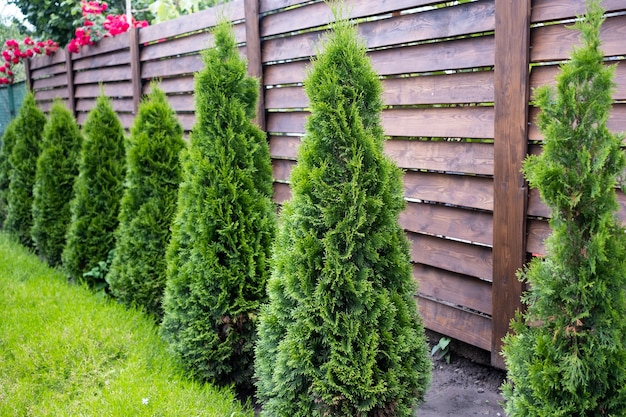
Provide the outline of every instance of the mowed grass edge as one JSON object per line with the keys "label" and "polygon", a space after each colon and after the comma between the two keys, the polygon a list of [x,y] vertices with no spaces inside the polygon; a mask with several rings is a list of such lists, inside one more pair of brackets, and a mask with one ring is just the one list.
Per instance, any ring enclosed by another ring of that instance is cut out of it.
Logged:
{"label": "mowed grass edge", "polygon": [[34,255],[4,233],[0,233],[0,416],[195,416],[250,417],[254,414],[250,407],[245,407],[235,400],[231,391],[193,382],[184,377],[157,334],[157,326],[145,315],[98,296],[85,287],[67,284],[63,273],[46,266]]}

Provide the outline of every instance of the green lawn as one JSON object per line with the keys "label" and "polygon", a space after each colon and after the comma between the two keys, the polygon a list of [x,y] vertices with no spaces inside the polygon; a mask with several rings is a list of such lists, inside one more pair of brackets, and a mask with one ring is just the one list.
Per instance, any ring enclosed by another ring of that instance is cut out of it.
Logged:
{"label": "green lawn", "polygon": [[252,408],[240,406],[229,390],[219,390],[210,386],[193,383],[183,377],[158,336],[155,324],[143,314],[97,296],[87,288],[67,284],[63,274],[46,266],[32,254],[4,234],[0,233],[0,416],[211,416],[228,417],[253,416]]}

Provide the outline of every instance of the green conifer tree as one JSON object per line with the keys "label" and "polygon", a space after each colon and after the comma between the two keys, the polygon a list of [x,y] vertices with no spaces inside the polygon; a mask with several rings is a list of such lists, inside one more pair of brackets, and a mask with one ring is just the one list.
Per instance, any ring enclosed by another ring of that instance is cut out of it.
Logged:
{"label": "green conifer tree", "polygon": [[179,191],[177,210],[167,254],[168,273],[164,302],[164,318],[161,329],[163,335],[183,363],[196,377],[223,385],[233,383],[241,394],[249,394],[252,387],[253,364],[257,317],[260,304],[266,300],[265,286],[269,272],[269,261],[275,226],[274,206],[271,200],[272,188],[272,175],[268,144],[264,133],[250,122],[255,113],[258,83],[246,75],[246,63],[239,55],[231,27],[223,22],[214,29],[215,46],[204,53],[205,69],[196,75],[195,85],[197,122],[192,132],[190,147],[183,160],[183,178]]}
{"label": "green conifer tree", "polygon": [[62,102],[56,101],[50,111],[48,121],[44,128],[41,152],[37,161],[37,167],[33,192],[33,204],[32,208],[33,224],[31,231],[33,241],[38,254],[52,266],[60,264],[62,251],[65,244],[65,238],[71,218],[70,209],[70,202],[72,198],[74,181],[78,173],[78,165],[82,140],[79,128],[73,115]]}
{"label": "green conifer tree", "polygon": [[104,279],[84,275],[102,262],[108,259],[109,253],[114,247],[120,202],[123,192],[123,184],[125,173],[125,140],[123,128],[107,97],[100,95],[94,108],[90,111],[83,127],[84,138],[79,165],[79,173],[74,184],[74,195],[70,205],[71,220],[67,235],[67,240],[62,255],[63,266],[71,279],[87,282],[92,288],[98,289],[106,287]]}
{"label": "green conifer tree", "polygon": [[33,246],[31,235],[32,219],[33,189],[36,172],[37,159],[40,152],[42,134],[46,121],[46,116],[37,106],[33,92],[28,92],[15,120],[15,142],[9,158],[10,170],[10,180],[7,197],[7,213],[4,225],[5,230],[15,235],[24,246]]}
{"label": "green conifer tree", "polygon": [[114,256],[107,278],[112,294],[127,306],[134,305],[140,307],[160,320],[162,316],[161,304],[166,278],[166,265],[165,252],[171,236],[170,227],[176,208],[177,194],[181,177],[180,154],[185,145],[182,128],[167,100],[165,93],[153,82],[151,92],[140,104],[138,113],[131,131],[127,153],[127,170],[124,194],[121,204]]}
{"label": "green conifer tree", "polygon": [[366,55],[365,47],[352,23],[339,18],[322,51],[314,61],[305,84],[312,113],[306,124],[306,132],[292,176],[292,199],[284,205],[274,254],[273,271],[268,285],[269,303],[261,311],[256,361],[257,393],[266,415],[298,417],[327,416],[411,416],[417,403],[422,401],[430,381],[431,364],[422,322],[415,300],[416,287],[412,275],[408,241],[398,222],[398,214],[404,207],[402,173],[383,153],[384,137],[380,119],[382,109],[381,84]]}
{"label": "green conifer tree", "polygon": [[15,128],[15,119],[13,119],[7,127],[3,135],[0,150],[0,227],[3,227],[6,218],[7,210],[7,202],[10,179],[11,167],[9,161],[9,157],[16,141]]}
{"label": "green conifer tree", "polygon": [[615,193],[616,179],[626,166],[620,138],[609,131],[606,125],[612,102],[614,67],[604,65],[599,35],[604,13],[598,1],[589,1],[586,18],[574,24],[582,33],[583,45],[573,51],[570,61],[561,67],[556,92],[547,86],[536,90],[535,97],[541,112],[536,122],[545,137],[542,155],[528,157],[524,164],[524,172],[531,186],[536,187],[551,211],[552,234],[546,241],[546,257],[534,259],[519,277],[530,285],[524,298],[528,310],[511,323],[513,332],[505,338],[504,355],[508,370],[508,382],[502,387],[509,416],[626,416],[626,307],[626,244],[625,231],[616,217],[618,206]]}

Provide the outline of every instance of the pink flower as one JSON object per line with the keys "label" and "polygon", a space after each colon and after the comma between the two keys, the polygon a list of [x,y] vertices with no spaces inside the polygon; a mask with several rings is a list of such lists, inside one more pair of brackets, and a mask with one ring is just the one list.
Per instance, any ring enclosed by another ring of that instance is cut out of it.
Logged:
{"label": "pink flower", "polygon": [[6,78],[0,78],[0,84],[9,84],[9,80]]}
{"label": "pink flower", "polygon": [[34,45],[34,41],[29,37],[26,37],[24,40],[24,44],[28,46],[30,46]]}

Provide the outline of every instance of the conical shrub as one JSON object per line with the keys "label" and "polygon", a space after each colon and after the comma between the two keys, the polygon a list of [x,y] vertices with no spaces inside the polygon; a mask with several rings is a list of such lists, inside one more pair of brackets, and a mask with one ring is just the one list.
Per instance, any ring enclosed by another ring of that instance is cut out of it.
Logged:
{"label": "conical shrub", "polygon": [[222,385],[234,384],[240,393],[249,395],[252,385],[254,346],[259,305],[266,300],[265,287],[269,269],[268,265],[275,226],[274,206],[271,200],[272,176],[269,148],[264,134],[250,120],[255,112],[258,83],[246,75],[246,63],[239,55],[232,30],[228,24],[222,23],[214,29],[215,46],[203,54],[205,69],[196,75],[195,85],[197,122],[191,135],[191,143],[183,163],[183,177],[178,196],[177,211],[167,254],[168,274],[164,302],[164,318],[160,332],[195,377]]}
{"label": "conical shrub", "polygon": [[552,234],[546,241],[545,258],[535,258],[519,277],[530,286],[523,298],[528,310],[512,323],[513,333],[505,338],[504,355],[508,371],[508,381],[503,388],[507,414],[513,416],[626,416],[626,302],[624,294],[626,286],[626,233],[617,217],[616,180],[626,166],[620,138],[609,131],[606,125],[612,103],[614,67],[604,65],[599,35],[604,13],[597,0],[587,4],[587,17],[575,24],[582,34],[583,45],[572,53],[571,60],[560,68],[556,91],[545,86],[535,91],[536,104],[542,109],[536,122],[544,136],[542,155],[527,157],[523,170],[531,186],[537,188],[550,209]]}
{"label": "conical shrub", "polygon": [[37,162],[37,167],[33,192],[33,204],[32,208],[33,224],[31,231],[33,241],[38,255],[52,266],[60,264],[61,256],[65,243],[65,237],[71,220],[70,205],[73,193],[73,185],[78,173],[78,169],[82,139],[79,128],[73,115],[62,102],[58,101],[53,104],[48,119],[43,131],[42,149]]}
{"label": "conical shrub", "polygon": [[95,107],[90,111],[83,127],[84,138],[79,166],[79,173],[74,186],[74,195],[70,206],[71,220],[67,236],[67,241],[62,254],[63,267],[71,279],[85,282],[95,289],[105,288],[106,284],[103,277],[83,276],[101,263],[106,261],[115,244],[115,231],[117,227],[120,202],[123,192],[123,183],[125,175],[125,138],[122,126],[108,99],[102,94],[97,100]]}
{"label": "conical shrub", "polygon": [[162,316],[162,300],[166,279],[166,265],[165,252],[171,236],[170,227],[176,208],[178,187],[181,180],[180,152],[185,147],[182,128],[167,100],[165,93],[154,82],[150,94],[142,101],[130,135],[127,153],[127,169],[124,194],[122,199],[114,255],[107,279],[112,294],[127,306],[136,305],[160,320]]}
{"label": "conical shrub", "polygon": [[353,25],[345,20],[335,23],[322,51],[314,61],[305,83],[312,113],[306,124],[306,132],[291,179],[292,199],[284,206],[274,253],[273,270],[268,286],[269,302],[261,311],[256,361],[257,393],[267,416],[411,416],[415,405],[422,400],[429,384],[431,363],[422,321],[418,314],[407,238],[398,222],[399,213],[404,207],[402,173],[383,153],[384,137],[380,120],[382,87]]}
{"label": "conical shrub", "polygon": [[13,119],[6,128],[2,138],[2,143],[0,147],[0,227],[3,227],[7,212],[7,205],[8,191],[10,182],[11,168],[9,161],[9,157],[16,141],[15,128],[15,119]]}
{"label": "conical shrub", "polygon": [[4,225],[4,229],[16,236],[24,246],[33,246],[31,235],[32,219],[33,187],[35,179],[37,159],[40,152],[43,128],[46,122],[46,116],[37,106],[33,93],[29,92],[25,97],[15,122],[15,141],[9,158],[10,170],[10,180],[7,197],[7,213]]}

